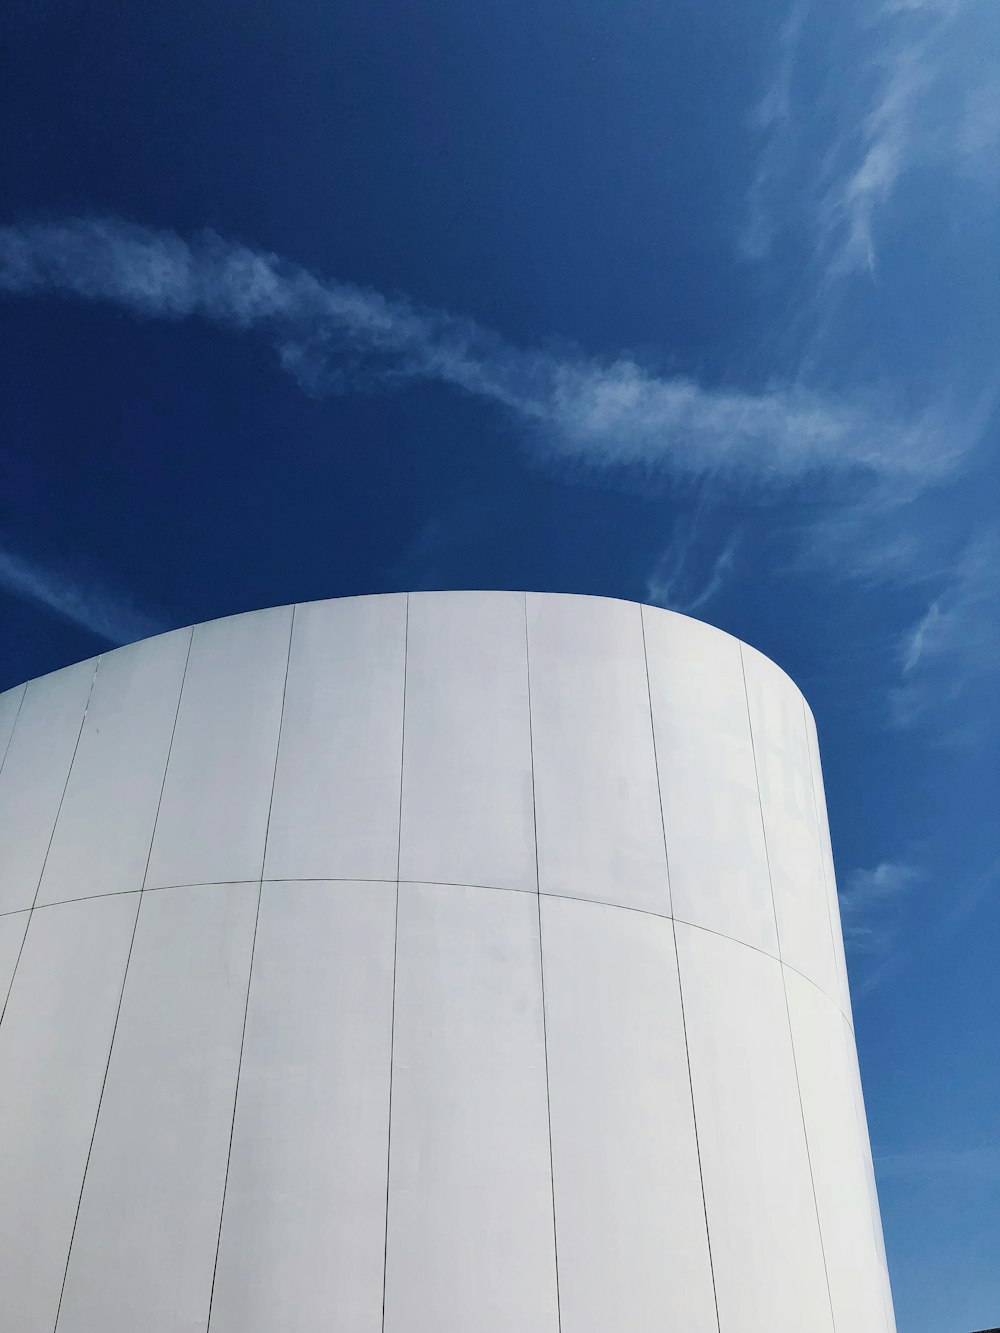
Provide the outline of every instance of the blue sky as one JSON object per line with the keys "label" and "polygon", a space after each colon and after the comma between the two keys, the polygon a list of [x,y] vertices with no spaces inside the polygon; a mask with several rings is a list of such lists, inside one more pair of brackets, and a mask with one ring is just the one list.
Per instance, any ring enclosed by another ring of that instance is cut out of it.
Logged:
{"label": "blue sky", "polygon": [[1000,1320],[1000,981],[1000,765],[1000,505],[1000,73],[1000,10],[993,0],[819,0],[782,7],[756,0],[350,3],[85,5],[82,0],[8,0],[0,24],[7,58],[0,93],[0,311],[4,348],[0,402],[0,688],[156,630],[274,603],[405,587],[506,587],[593,592],[658,602],[721,625],[773,656],[804,688],[820,728],[865,1082],[899,1323],[905,1333],[972,1330]]}

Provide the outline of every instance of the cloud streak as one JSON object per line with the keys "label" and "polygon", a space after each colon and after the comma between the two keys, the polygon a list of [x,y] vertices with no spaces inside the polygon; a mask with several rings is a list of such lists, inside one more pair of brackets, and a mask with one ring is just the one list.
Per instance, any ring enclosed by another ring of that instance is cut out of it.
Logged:
{"label": "cloud streak", "polygon": [[920,98],[933,81],[925,55],[926,41],[903,41],[886,60],[882,78],[860,122],[833,147],[831,156],[845,161],[844,171],[836,174],[823,193],[818,210],[821,251],[827,256],[827,282],[856,271],[875,272],[876,260],[874,225],[876,214],[886,206],[915,154],[914,115]]}
{"label": "cloud streak", "polygon": [[907,175],[928,165],[954,182],[959,176],[995,187],[997,181],[996,152],[1000,136],[996,81],[983,81],[980,63],[969,54],[989,47],[996,35],[996,19],[989,6],[974,0],[890,0],[858,5],[852,21],[850,6],[836,39],[824,43],[825,88],[817,88],[815,70],[807,94],[796,101],[796,77],[811,15],[808,0],[794,0],[781,30],[774,73],[754,119],[762,138],[757,168],[749,189],[741,248],[749,259],[765,259],[783,228],[803,226],[815,259],[818,295],[825,296],[839,279],[877,272],[880,224],[887,216]]}
{"label": "cloud streak", "polygon": [[771,192],[784,171],[784,162],[791,150],[793,134],[793,83],[798,48],[810,9],[809,0],[794,0],[779,32],[777,68],[771,82],[753,115],[753,128],[765,138],[759,161],[748,195],[748,216],[739,241],[741,251],[749,259],[760,260],[769,253],[777,231],[775,219],[769,205]]}
{"label": "cloud streak", "polygon": [[878,952],[888,946],[893,932],[892,927],[907,896],[924,878],[923,872],[916,867],[896,862],[883,862],[872,868],[855,870],[847,878],[846,886],[839,896],[843,932],[846,944],[861,952]]}
{"label": "cloud streak", "polygon": [[898,1179],[903,1180],[933,1176],[970,1176],[979,1184],[996,1181],[1000,1183],[1000,1149],[992,1144],[971,1147],[956,1147],[879,1156],[874,1160],[879,1180]]}
{"label": "cloud streak", "polygon": [[891,695],[896,721],[907,726],[933,709],[939,712],[944,702],[955,698],[976,681],[993,680],[1000,653],[1000,527],[983,531],[968,542],[958,556],[951,561],[942,591],[930,601],[924,614],[905,632],[899,645],[902,683]]}
{"label": "cloud streak", "polygon": [[730,475],[765,483],[787,482],[816,471],[855,471],[922,485],[949,471],[972,442],[935,412],[901,418],[885,404],[823,394],[793,383],[752,391],[700,385],[691,378],[657,376],[626,354],[610,360],[517,347],[475,322],[346,283],[321,278],[276,256],[205,234],[189,242],[169,231],[155,231],[112,219],[73,219],[66,222],[0,227],[0,290],[25,296],[45,293],[109,304],[141,317],[177,320],[196,318],[233,332],[262,334],[274,348],[282,368],[308,393],[322,394],[432,380],[495,405],[520,423],[539,452],[599,466],[635,466],[687,476]]}
{"label": "cloud streak", "polygon": [[692,579],[689,571],[693,550],[698,537],[699,522],[697,515],[691,523],[679,525],[671,541],[647,579],[645,597],[648,602],[685,614],[691,614],[707,605],[721,590],[732,571],[743,533],[741,527],[735,530],[715,557],[706,576],[698,582]]}
{"label": "cloud streak", "polygon": [[28,604],[42,609],[115,645],[125,644],[161,632],[164,627],[134,607],[129,600],[90,582],[85,586],[63,573],[30,560],[0,547],[0,590]]}

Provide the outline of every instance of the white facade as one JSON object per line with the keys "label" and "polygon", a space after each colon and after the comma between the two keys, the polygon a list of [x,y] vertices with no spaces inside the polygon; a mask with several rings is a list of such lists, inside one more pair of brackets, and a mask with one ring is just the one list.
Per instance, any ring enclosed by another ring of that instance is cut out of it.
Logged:
{"label": "white facade", "polygon": [[0,1333],[841,1333],[891,1333],[894,1327],[856,1056],[814,721],[795,685],[767,659],[720,631],[667,611],[584,596],[457,592],[364,597],[273,609],[173,632],[43,677],[0,696]]}

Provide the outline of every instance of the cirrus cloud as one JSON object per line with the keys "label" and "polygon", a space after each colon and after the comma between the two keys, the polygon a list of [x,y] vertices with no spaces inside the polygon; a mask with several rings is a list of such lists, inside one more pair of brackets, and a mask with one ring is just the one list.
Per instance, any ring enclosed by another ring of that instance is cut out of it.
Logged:
{"label": "cirrus cloud", "polygon": [[0,290],[21,295],[46,293],[114,305],[137,316],[170,320],[197,318],[233,332],[255,332],[271,342],[283,370],[313,395],[431,380],[493,404],[515,418],[539,452],[599,466],[635,466],[689,476],[730,474],[761,482],[786,482],[819,471],[854,471],[923,484],[949,471],[974,441],[938,410],[902,415],[870,395],[839,396],[790,382],[753,390],[700,384],[691,378],[657,375],[626,353],[608,360],[516,346],[474,321],[312,273],[280,257],[205,233],[193,240],[106,217],[0,227]]}

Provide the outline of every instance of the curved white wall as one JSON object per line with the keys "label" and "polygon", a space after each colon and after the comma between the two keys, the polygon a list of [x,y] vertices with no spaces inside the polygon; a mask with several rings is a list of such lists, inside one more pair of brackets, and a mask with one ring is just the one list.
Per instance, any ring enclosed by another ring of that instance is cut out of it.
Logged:
{"label": "curved white wall", "polygon": [[800,692],[775,665],[722,632],[669,612],[606,599],[511,593],[426,593],[358,598],[280,608],[205,624],[112,652],[0,694],[0,1328],[6,1333],[472,1333],[884,1333],[894,1327],[854,1044],[815,730]]}

